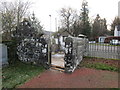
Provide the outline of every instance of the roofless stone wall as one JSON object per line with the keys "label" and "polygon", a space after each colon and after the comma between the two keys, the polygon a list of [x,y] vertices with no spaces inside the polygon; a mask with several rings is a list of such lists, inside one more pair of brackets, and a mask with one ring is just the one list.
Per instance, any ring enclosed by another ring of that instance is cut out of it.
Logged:
{"label": "roofless stone wall", "polygon": [[72,37],[68,37],[67,39],[66,37],[65,44],[65,59],[64,57],[65,63],[65,71],[68,72],[73,72],[80,62],[82,61],[84,54],[86,54],[87,43],[87,39],[85,38]]}

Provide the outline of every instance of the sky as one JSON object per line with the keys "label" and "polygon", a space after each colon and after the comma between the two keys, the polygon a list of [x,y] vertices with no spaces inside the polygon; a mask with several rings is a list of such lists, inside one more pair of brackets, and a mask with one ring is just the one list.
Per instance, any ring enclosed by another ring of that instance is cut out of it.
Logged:
{"label": "sky", "polygon": [[[52,31],[56,31],[56,24],[55,22],[57,21],[57,26],[61,25],[60,24],[59,17],[60,19],[59,13],[60,9],[64,7],[70,7],[77,10],[79,13],[81,8],[82,2],[84,0],[28,0],[33,3],[32,4],[30,8],[30,12],[33,13],[33,10],[36,16],[41,22],[41,23],[43,26],[45,30],[50,31],[50,30]],[[120,0],[87,0],[88,4],[89,12],[89,16],[92,21],[96,16],[98,14],[99,14],[101,18],[106,18],[107,20],[107,25],[110,25],[114,19],[116,15],[117,17],[118,15],[118,3]],[[5,0],[8,1],[14,1],[12,0]],[[50,17],[49,15],[51,15],[51,19]],[[24,1],[26,0],[22,0]],[[56,17],[56,21],[55,20]]]}

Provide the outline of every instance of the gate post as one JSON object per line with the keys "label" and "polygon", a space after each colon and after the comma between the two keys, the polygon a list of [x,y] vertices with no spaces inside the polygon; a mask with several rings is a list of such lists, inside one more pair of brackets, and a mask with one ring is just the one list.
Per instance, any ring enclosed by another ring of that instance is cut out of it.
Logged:
{"label": "gate post", "polygon": [[85,46],[86,42],[86,39],[85,38],[73,37],[67,37],[65,40],[65,59],[64,57],[65,63],[65,72],[67,72],[72,73],[77,67],[82,60],[83,58],[84,53],[85,55],[86,44]]}
{"label": "gate post", "polygon": [[52,42],[49,42],[48,45],[48,64],[51,68],[51,44],[50,43]]}

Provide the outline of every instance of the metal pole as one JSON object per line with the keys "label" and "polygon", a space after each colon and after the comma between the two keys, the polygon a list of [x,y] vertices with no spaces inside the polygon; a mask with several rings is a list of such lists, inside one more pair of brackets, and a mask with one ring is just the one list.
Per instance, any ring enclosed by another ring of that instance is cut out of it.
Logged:
{"label": "metal pole", "polygon": [[51,15],[49,15],[50,19],[50,32],[49,37],[48,50],[48,62],[50,66],[51,64],[51,49],[50,51],[51,43]]}
{"label": "metal pole", "polygon": [[57,18],[55,18],[55,23],[56,33],[57,31]]}
{"label": "metal pole", "polygon": [[51,15],[49,15],[50,19],[50,41],[51,39]]}

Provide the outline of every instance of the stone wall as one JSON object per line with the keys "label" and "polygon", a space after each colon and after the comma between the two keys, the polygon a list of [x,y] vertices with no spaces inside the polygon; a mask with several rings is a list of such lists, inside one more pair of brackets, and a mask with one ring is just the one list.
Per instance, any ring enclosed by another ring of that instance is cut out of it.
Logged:
{"label": "stone wall", "polygon": [[44,64],[42,65],[47,65],[48,59],[48,44],[47,44],[45,39],[43,38],[29,38],[22,40],[22,42],[18,45],[17,50],[18,50],[17,53],[19,57],[19,61],[20,59],[21,61],[35,64],[39,65]]}
{"label": "stone wall", "polygon": [[85,38],[72,37],[68,37],[67,39],[66,37],[65,44],[65,59],[64,57],[65,63],[65,71],[68,72],[73,72],[77,66],[82,60],[84,55],[87,54],[86,51],[87,43],[87,39]]}

